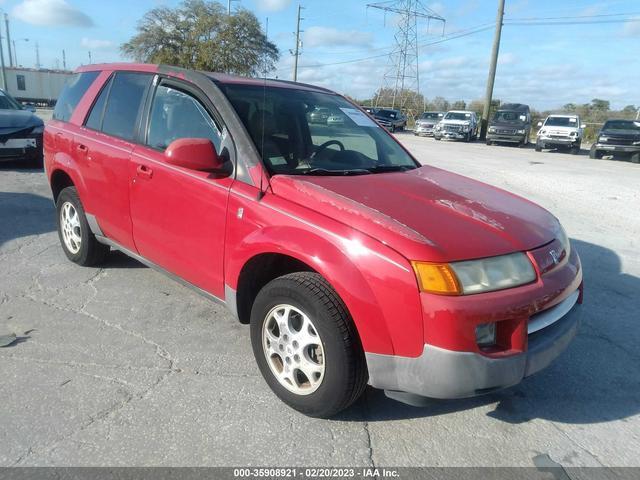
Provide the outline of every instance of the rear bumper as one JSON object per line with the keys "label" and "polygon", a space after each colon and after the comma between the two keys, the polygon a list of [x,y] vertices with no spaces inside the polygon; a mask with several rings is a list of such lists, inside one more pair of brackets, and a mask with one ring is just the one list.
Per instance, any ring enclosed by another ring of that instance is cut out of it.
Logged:
{"label": "rear bumper", "polygon": [[42,135],[27,135],[17,138],[10,138],[4,143],[0,143],[0,162],[6,161],[7,162],[23,159],[28,160],[36,160],[42,158]]}
{"label": "rear bumper", "polygon": [[546,325],[528,335],[528,347],[526,351],[505,357],[491,357],[479,353],[454,351],[426,344],[422,354],[416,358],[366,353],[369,374],[369,383],[376,388],[426,397],[445,399],[462,398],[483,394],[517,384],[524,378],[541,370],[547,366],[565,350],[577,332],[579,321],[579,315],[575,305],[579,296],[579,291],[575,291],[572,295],[553,307],[540,313],[529,320],[529,331],[536,323]]}

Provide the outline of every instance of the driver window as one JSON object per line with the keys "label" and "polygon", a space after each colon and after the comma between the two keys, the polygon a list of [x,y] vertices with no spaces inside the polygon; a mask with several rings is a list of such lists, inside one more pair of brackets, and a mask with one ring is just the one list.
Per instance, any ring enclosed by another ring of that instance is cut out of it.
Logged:
{"label": "driver window", "polygon": [[207,111],[197,99],[186,93],[166,85],[160,85],[156,91],[151,109],[148,131],[147,143],[150,147],[164,151],[172,141],[182,138],[206,138],[212,141],[217,151],[220,151],[221,137],[220,131]]}
{"label": "driver window", "polygon": [[373,160],[378,160],[378,155],[377,146],[374,138],[367,134],[355,124],[353,120],[337,107],[335,110],[330,110],[325,122],[313,121],[313,117],[307,116],[308,127],[311,137],[312,143],[315,149],[322,146],[327,142],[334,140],[319,152],[320,157],[329,158],[342,149],[360,152]]}

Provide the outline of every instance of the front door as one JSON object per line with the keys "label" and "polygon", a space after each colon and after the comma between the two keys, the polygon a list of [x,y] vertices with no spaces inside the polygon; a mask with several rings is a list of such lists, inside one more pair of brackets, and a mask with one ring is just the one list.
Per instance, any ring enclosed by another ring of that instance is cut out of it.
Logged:
{"label": "front door", "polygon": [[229,190],[233,181],[232,176],[220,177],[208,172],[190,170],[168,164],[165,160],[164,151],[171,142],[180,138],[209,138],[220,155],[223,136],[221,123],[215,120],[205,101],[185,84],[171,80],[164,80],[157,86],[151,102],[143,145],[137,145],[131,154],[130,171],[130,205],[135,246],[140,255],[170,272],[200,288],[220,298],[224,296],[224,274],[223,267],[226,212]]}

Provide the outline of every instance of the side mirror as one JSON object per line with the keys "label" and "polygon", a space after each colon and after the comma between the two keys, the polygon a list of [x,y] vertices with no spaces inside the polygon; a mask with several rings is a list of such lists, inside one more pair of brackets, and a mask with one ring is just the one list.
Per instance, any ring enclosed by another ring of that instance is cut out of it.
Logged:
{"label": "side mirror", "polygon": [[221,170],[225,161],[219,157],[211,140],[203,138],[183,138],[172,141],[165,151],[165,159],[169,164],[192,170],[204,171]]}
{"label": "side mirror", "polygon": [[542,127],[543,124],[540,120],[537,124],[537,127]]}
{"label": "side mirror", "polygon": [[588,126],[586,124],[582,124],[580,127],[582,129],[584,129]]}
{"label": "side mirror", "polygon": [[32,105],[26,104],[28,105],[23,105],[24,109],[32,113],[36,113],[36,107]]}

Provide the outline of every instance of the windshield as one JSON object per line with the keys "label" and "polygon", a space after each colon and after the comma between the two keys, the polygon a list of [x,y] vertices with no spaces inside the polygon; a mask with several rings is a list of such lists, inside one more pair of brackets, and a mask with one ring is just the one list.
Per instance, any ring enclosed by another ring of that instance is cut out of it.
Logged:
{"label": "windshield", "polygon": [[[296,89],[230,84],[220,86],[233,106],[250,135],[270,174],[338,175],[375,173],[413,169],[419,166],[393,138],[371,118],[356,107],[338,95]],[[317,109],[326,109],[341,121],[318,123],[310,121],[308,113]]]}
{"label": "windshield", "polygon": [[398,117],[398,113],[397,111],[389,110],[379,110],[375,112],[375,116],[386,118],[391,118],[393,119]]}
{"label": "windshield", "polygon": [[613,120],[615,121],[607,121],[603,127],[603,130],[621,130],[640,131],[640,122],[636,121]]}
{"label": "windshield", "polygon": [[0,110],[23,110],[23,106],[9,95],[4,92],[0,90]]}
{"label": "windshield", "polygon": [[578,123],[576,117],[548,117],[545,123],[545,126],[572,127],[577,127]]}
{"label": "windshield", "polygon": [[469,113],[457,112],[449,112],[445,114],[444,119],[447,120],[467,120],[467,121],[471,119],[471,114]]}
{"label": "windshield", "polygon": [[440,115],[438,112],[424,112],[419,118],[419,119],[424,120],[438,119]]}
{"label": "windshield", "polygon": [[509,123],[524,123],[526,120],[526,116],[523,112],[509,111],[497,111],[494,115],[493,120],[494,122]]}

